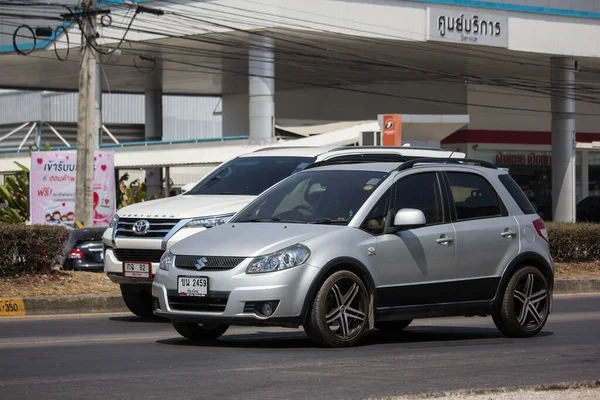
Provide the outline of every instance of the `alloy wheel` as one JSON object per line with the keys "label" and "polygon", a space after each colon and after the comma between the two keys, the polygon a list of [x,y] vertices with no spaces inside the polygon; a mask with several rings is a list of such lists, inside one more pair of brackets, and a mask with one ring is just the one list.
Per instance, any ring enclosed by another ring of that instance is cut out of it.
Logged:
{"label": "alloy wheel", "polygon": [[328,327],[332,334],[337,338],[345,341],[352,340],[363,331],[362,329],[367,319],[366,314],[367,306],[363,300],[365,297],[359,284],[353,280],[348,278],[342,278],[332,285],[327,295],[326,315],[325,316]]}
{"label": "alloy wheel", "polygon": [[514,308],[517,319],[522,328],[528,331],[536,330],[545,320],[548,312],[548,289],[544,281],[532,273],[528,273],[519,279],[514,291]]}

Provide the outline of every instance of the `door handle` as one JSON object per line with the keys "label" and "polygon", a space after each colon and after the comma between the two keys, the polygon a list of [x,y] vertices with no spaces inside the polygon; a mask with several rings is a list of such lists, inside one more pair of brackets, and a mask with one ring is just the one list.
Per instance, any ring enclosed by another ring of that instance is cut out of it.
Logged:
{"label": "door handle", "polygon": [[441,245],[446,246],[453,242],[454,240],[454,239],[445,235],[443,235],[435,241]]}
{"label": "door handle", "polygon": [[512,238],[517,235],[516,234],[516,233],[512,231],[508,230],[505,231],[500,234],[503,236],[503,237],[511,239]]}

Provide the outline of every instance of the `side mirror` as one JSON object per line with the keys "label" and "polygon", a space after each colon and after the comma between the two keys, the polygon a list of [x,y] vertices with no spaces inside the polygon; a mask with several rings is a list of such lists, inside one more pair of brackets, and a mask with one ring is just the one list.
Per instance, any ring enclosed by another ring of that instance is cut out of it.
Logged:
{"label": "side mirror", "polygon": [[421,227],[426,225],[426,218],[424,214],[421,210],[409,208],[403,208],[396,213],[394,220],[394,226],[396,230],[400,230],[416,228]]}

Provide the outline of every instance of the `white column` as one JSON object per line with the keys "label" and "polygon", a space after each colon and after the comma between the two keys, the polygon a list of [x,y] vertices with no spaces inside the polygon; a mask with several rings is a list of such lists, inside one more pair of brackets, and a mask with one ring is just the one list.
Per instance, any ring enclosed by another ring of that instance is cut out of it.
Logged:
{"label": "white column", "polygon": [[581,155],[581,199],[585,198],[585,197],[589,196],[589,154],[588,150],[582,150]]}
{"label": "white column", "polygon": [[269,143],[274,140],[274,128],[275,106],[274,102],[275,86],[275,68],[273,46],[273,40],[270,38],[259,36],[252,39],[250,43],[249,60],[249,127],[250,143],[259,144]]}
{"label": "white column", "polygon": [[[152,72],[147,74],[145,85],[145,141],[163,140],[163,117],[162,94],[162,64],[157,60],[156,68]],[[162,168],[145,168],[146,176],[145,180],[147,192],[146,198],[154,196],[161,197],[162,185]]]}
{"label": "white column", "polygon": [[569,57],[551,58],[551,77],[552,91],[551,100],[552,122],[551,128],[552,162],[552,191],[553,221],[575,222],[575,102],[573,98],[575,93],[574,85],[575,81],[574,59]]}

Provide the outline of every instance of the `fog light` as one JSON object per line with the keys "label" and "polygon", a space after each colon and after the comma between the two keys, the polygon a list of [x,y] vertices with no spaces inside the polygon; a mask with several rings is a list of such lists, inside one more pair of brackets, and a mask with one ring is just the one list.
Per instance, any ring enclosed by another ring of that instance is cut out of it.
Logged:
{"label": "fog light", "polygon": [[[273,301],[269,301],[257,302],[253,304],[253,311],[258,315],[264,317],[269,317],[273,315],[277,308],[279,301],[274,299]],[[249,308],[250,304],[246,303],[246,308]]]}
{"label": "fog light", "polygon": [[262,314],[268,317],[272,315],[274,311],[274,309],[271,303],[264,303],[262,307]]}

